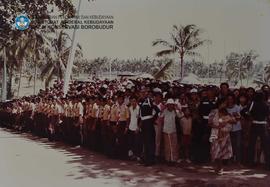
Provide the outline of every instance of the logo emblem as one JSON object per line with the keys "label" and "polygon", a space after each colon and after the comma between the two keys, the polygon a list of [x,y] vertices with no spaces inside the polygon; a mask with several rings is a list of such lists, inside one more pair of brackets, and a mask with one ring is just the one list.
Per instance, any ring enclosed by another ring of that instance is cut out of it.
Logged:
{"label": "logo emblem", "polygon": [[19,30],[25,30],[29,27],[30,23],[30,19],[25,15],[20,15],[16,17],[15,22],[15,27]]}

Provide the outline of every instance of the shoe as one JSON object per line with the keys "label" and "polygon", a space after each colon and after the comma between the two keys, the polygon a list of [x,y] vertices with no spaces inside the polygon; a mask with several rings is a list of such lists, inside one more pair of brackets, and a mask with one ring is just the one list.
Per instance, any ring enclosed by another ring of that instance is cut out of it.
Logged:
{"label": "shoe", "polygon": [[131,157],[133,156],[133,154],[132,150],[129,150],[128,152],[128,156]]}
{"label": "shoe", "polygon": [[219,175],[223,175],[223,169],[219,169],[221,170],[218,170],[217,174]]}
{"label": "shoe", "polygon": [[186,159],[185,162],[187,162],[189,164],[192,162],[188,159]]}
{"label": "shoe", "polygon": [[179,159],[175,162],[180,163],[184,162],[183,161],[182,159]]}

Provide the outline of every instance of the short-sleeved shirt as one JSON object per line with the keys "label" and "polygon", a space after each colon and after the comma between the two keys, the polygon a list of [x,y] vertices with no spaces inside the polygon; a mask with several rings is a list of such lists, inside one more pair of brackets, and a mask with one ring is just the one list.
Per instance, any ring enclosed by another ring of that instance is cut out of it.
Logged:
{"label": "short-sleeved shirt", "polygon": [[183,117],[182,119],[181,117],[181,122],[180,122],[181,124],[183,135],[191,135],[192,127],[192,119],[191,117],[187,118],[188,117]]}
{"label": "short-sleeved shirt", "polygon": [[118,120],[118,107],[115,103],[111,108],[110,115],[110,121],[115,122]]}
{"label": "short-sleeved shirt", "polygon": [[130,121],[129,128],[132,132],[133,131],[137,130],[138,126],[138,122],[139,114],[140,109],[138,105],[134,108],[132,107],[134,106],[129,107],[130,117]]}
{"label": "short-sleeved shirt", "polygon": [[110,106],[109,105],[105,105],[103,111],[103,120],[109,120],[110,116]]}
{"label": "short-sleeved shirt", "polygon": [[127,121],[129,118],[129,112],[128,108],[125,104],[121,104],[123,105],[119,106],[119,121]]}
{"label": "short-sleeved shirt", "polygon": [[[240,106],[236,105],[235,105],[231,108],[227,108],[228,113],[232,115],[233,113],[237,113],[240,114],[241,110]],[[236,132],[237,131],[242,130],[240,121],[235,122],[237,123],[232,124],[232,132]]]}
{"label": "short-sleeved shirt", "polygon": [[94,118],[98,118],[99,116],[99,106],[95,103],[93,106],[92,115],[90,115]]}

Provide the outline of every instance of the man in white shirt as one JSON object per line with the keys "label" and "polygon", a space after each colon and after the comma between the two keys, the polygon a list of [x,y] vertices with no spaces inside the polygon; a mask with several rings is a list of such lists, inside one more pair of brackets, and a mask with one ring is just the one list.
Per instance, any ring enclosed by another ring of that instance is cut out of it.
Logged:
{"label": "man in white shirt", "polygon": [[140,132],[138,124],[140,108],[137,102],[137,98],[135,97],[130,97],[131,106],[129,108],[130,117],[129,121],[128,132],[128,156],[129,156],[131,160],[136,159],[138,160],[141,153],[141,147],[142,147],[139,141],[139,134]]}

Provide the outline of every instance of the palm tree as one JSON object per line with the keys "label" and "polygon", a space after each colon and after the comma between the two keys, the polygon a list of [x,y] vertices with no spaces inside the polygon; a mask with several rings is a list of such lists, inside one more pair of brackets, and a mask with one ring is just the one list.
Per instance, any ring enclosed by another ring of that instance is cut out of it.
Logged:
{"label": "palm tree", "polygon": [[244,76],[243,71],[240,70],[241,54],[235,53],[232,52],[231,54],[226,57],[226,76],[227,76],[229,81],[234,82],[235,86],[237,84],[239,79],[240,79]]}
{"label": "palm tree", "polygon": [[246,73],[246,75],[245,75],[247,79],[247,87],[248,85],[249,81],[252,76],[253,76],[254,72],[253,69],[254,71],[254,63],[258,56],[260,56],[255,52],[257,51],[251,50],[249,51],[244,53],[243,58],[243,66],[245,67],[243,67]]}
{"label": "palm tree", "polygon": [[153,46],[160,45],[167,47],[166,49],[160,51],[155,54],[159,57],[165,55],[173,54],[176,53],[179,55],[180,59],[180,63],[181,69],[180,71],[181,79],[183,78],[183,69],[184,59],[185,55],[192,56],[200,56],[200,54],[194,50],[200,46],[201,46],[206,43],[210,43],[210,41],[199,38],[200,33],[201,34],[202,30],[196,27],[198,26],[192,24],[191,25],[181,26],[183,25],[179,26],[174,25],[173,27],[173,31],[170,35],[172,41],[166,41],[162,39],[158,39],[152,43]]}
{"label": "palm tree", "polygon": [[7,97],[7,92],[6,94],[7,88],[7,79],[6,81],[7,77],[7,71],[6,52],[5,47],[3,47],[0,51],[2,51],[2,58],[0,58],[1,61],[2,59],[3,64],[2,83],[2,91],[1,89],[2,93],[1,92],[2,99],[1,97],[2,101],[6,101]]}
{"label": "palm tree", "polygon": [[7,99],[11,98],[13,95],[12,88],[12,84],[13,76],[14,76],[13,72],[21,68],[25,56],[26,56],[25,52],[29,45],[26,41],[25,43],[23,37],[19,38],[15,36],[12,36],[14,37],[8,39],[5,43],[1,43],[0,46],[0,51],[2,51],[3,67],[3,83],[2,87],[7,90],[2,90],[3,94],[2,96],[4,100]]}
{"label": "palm tree", "polygon": [[52,48],[50,40],[48,38],[46,31],[42,30],[41,31],[35,30],[29,34],[28,37],[28,41],[30,44],[30,49],[28,50],[29,54],[28,59],[28,63],[34,70],[34,75],[29,77],[30,82],[33,78],[34,85],[34,87],[33,91],[35,95],[36,93],[36,88],[37,70],[37,66],[41,66],[42,64],[46,63],[46,52],[51,50],[51,46]]}
{"label": "palm tree", "polygon": [[[48,37],[48,38],[51,42],[52,49],[46,49],[45,52],[46,64],[41,67],[41,74],[40,76],[42,80],[45,80],[45,87],[48,87],[50,82],[53,78],[53,76],[56,76],[59,80],[63,79],[67,63],[68,57],[71,47],[67,47],[69,41],[71,41],[69,35],[62,30],[61,30],[59,34],[58,33],[56,38],[52,38]],[[80,45],[79,44],[77,45],[78,49],[76,51],[75,55],[77,58],[82,56],[82,49]]]}
{"label": "palm tree", "polygon": [[226,74],[230,81],[233,80],[236,85],[239,79],[242,87],[243,83],[244,82],[242,82],[244,78],[247,78],[247,83],[248,85],[248,81],[251,75],[250,74],[253,67],[253,64],[256,59],[258,56],[255,51],[251,50],[248,52],[246,52],[242,54],[234,53],[232,53],[226,57]]}

